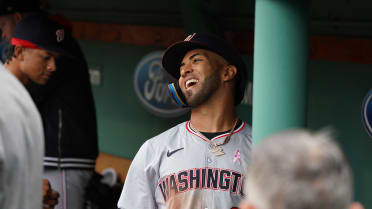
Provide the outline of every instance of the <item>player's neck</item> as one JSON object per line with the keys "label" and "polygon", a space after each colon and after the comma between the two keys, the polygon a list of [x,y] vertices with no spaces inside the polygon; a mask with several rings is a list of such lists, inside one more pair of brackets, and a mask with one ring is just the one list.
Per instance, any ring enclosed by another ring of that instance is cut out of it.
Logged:
{"label": "player's neck", "polygon": [[[224,104],[215,104],[203,105],[192,110],[190,120],[194,128],[201,132],[210,132],[210,133],[227,131],[231,129],[234,124],[237,117],[235,112],[235,108],[234,104],[230,102],[226,104],[226,102],[221,102]],[[222,101],[224,100],[219,100]]]}
{"label": "player's neck", "polygon": [[19,66],[17,62],[15,61],[10,61],[9,63],[5,63],[4,66],[7,70],[15,76],[19,81],[25,85],[28,83],[28,78],[23,74],[19,68]]}

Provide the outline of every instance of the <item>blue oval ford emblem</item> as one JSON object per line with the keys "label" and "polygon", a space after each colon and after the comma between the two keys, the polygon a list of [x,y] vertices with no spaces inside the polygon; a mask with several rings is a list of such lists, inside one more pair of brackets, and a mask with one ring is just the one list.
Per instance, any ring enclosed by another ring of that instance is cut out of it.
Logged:
{"label": "blue oval ford emblem", "polygon": [[372,137],[372,89],[366,94],[368,95],[364,98],[362,106],[362,120],[365,127],[369,136]]}
{"label": "blue oval ford emblem", "polygon": [[163,70],[161,62],[162,62],[163,51],[156,51],[148,54],[143,57],[137,66],[135,70],[134,79],[134,87],[136,94],[140,100],[149,111],[158,116],[167,118],[172,117],[176,117],[186,113],[189,109],[185,108],[181,108],[177,106],[170,96],[169,91],[167,86],[169,82],[173,80],[171,76],[170,76]]}

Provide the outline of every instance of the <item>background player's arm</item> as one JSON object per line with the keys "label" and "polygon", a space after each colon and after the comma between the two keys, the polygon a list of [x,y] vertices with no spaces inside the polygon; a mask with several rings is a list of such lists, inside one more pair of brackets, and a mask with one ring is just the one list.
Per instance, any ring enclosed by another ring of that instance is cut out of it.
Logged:
{"label": "background player's arm", "polygon": [[157,207],[155,200],[155,193],[157,181],[157,170],[151,166],[151,163],[154,159],[154,152],[151,148],[149,141],[145,142],[137,153],[129,169],[124,185],[120,198],[118,202],[118,208],[123,209],[141,208],[152,209],[156,209]]}

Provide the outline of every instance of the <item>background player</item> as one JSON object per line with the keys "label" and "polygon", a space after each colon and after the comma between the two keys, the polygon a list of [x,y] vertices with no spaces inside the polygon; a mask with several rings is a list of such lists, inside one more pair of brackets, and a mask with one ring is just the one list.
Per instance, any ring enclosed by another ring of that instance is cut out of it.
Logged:
{"label": "background player", "polygon": [[[64,49],[75,58],[73,59],[67,56],[61,56],[56,61],[56,66],[57,70],[51,75],[49,81],[44,85],[40,85],[34,82],[29,82],[26,86],[32,97],[41,115],[43,123],[45,139],[44,177],[50,180],[52,187],[60,193],[61,197],[56,209],[80,209],[84,208],[84,202],[85,188],[94,170],[95,164],[95,160],[98,154],[97,131],[96,116],[94,102],[90,84],[87,64],[76,39],[70,38]],[[25,17],[36,15],[46,15],[40,9],[40,4],[39,0],[0,0],[0,24],[3,39],[10,41],[13,30],[17,23]],[[71,34],[65,26],[64,34],[60,34],[60,36]]]}
{"label": "background player", "polygon": [[[27,84],[31,80],[40,84],[45,84],[52,73],[56,70],[55,61],[57,55],[63,53],[64,43],[68,36],[61,38],[58,42],[56,32],[64,30],[56,24],[56,23],[40,16],[34,16],[25,19],[18,24],[14,32],[9,53],[4,66],[6,70],[0,70],[0,107],[1,111],[0,116],[0,158],[1,163],[0,170],[0,197],[0,208],[15,209],[25,208],[36,209],[42,209],[42,203],[41,198],[43,194],[43,209],[52,209],[56,205],[59,194],[52,190],[49,183],[46,179],[42,180],[42,163],[44,139],[41,120],[40,116],[30,96],[23,85]],[[30,28],[36,28],[39,30],[30,30]]]}
{"label": "background player", "polygon": [[[247,168],[251,146],[251,129],[246,123],[238,119],[235,112],[235,105],[239,104],[244,95],[247,75],[245,64],[239,54],[229,45],[224,40],[212,35],[195,34],[182,41],[174,44],[167,49],[163,57],[163,68],[174,77],[178,79],[181,92],[172,92],[178,95],[184,95],[182,104],[192,107],[190,121],[184,122],[145,142],[136,155],[130,167],[118,205],[120,209],[139,208],[189,208],[228,209],[237,207],[242,197],[242,175]],[[178,89],[177,85],[172,86]]]}

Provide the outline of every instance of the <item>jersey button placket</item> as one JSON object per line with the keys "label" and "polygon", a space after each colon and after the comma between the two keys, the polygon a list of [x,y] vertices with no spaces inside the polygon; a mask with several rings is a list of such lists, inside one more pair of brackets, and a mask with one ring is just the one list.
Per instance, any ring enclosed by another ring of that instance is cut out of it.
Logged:
{"label": "jersey button placket", "polygon": [[[213,163],[212,156],[211,156],[209,143],[207,142],[205,145],[205,165],[206,169],[208,167],[212,167],[211,163],[212,164]],[[204,207],[201,207],[206,209],[209,208],[208,203],[209,201],[208,200],[204,200]],[[204,192],[206,196],[206,190],[203,190],[203,194]]]}
{"label": "jersey button placket", "polygon": [[211,166],[211,165],[213,162],[213,156],[212,156],[210,151],[211,149],[211,144],[209,143],[207,144],[206,155],[206,159],[207,167]]}
{"label": "jersey button placket", "polygon": [[[211,151],[213,147],[214,146],[210,143],[209,142],[208,149],[208,155],[207,159],[208,161],[208,167],[217,169],[218,167],[218,160],[217,162],[218,156],[213,155]],[[214,204],[213,203],[215,202],[215,191],[211,191],[210,202],[211,203],[208,203],[213,205],[208,205],[207,209],[208,208],[210,209],[214,209],[216,208]]]}

